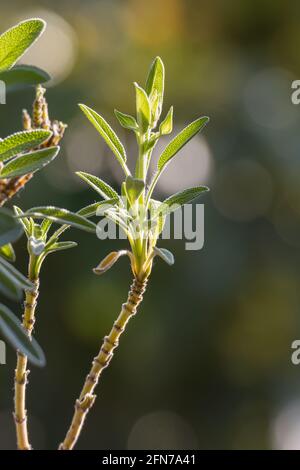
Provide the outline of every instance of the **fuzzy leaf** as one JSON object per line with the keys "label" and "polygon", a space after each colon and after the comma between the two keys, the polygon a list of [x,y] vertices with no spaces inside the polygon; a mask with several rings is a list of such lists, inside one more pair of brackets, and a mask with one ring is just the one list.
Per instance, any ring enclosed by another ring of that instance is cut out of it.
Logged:
{"label": "fuzzy leaf", "polygon": [[117,262],[120,257],[124,255],[128,255],[128,251],[126,250],[122,250],[118,251],[114,251],[108,254],[100,263],[97,267],[93,269],[93,272],[98,275],[102,274],[108,270]]}
{"label": "fuzzy leaf", "polygon": [[210,190],[204,186],[198,186],[200,187],[189,188],[175,194],[169,197],[163,201],[157,209],[157,213],[159,213],[162,215],[166,215],[174,211],[183,205],[189,203],[193,200],[197,198],[200,194]]}
{"label": "fuzzy leaf", "polygon": [[162,202],[151,199],[150,202],[149,206],[150,212],[150,216],[151,224],[153,224],[155,218],[157,218],[156,223],[157,221],[157,225],[154,225],[153,229],[154,228],[153,232],[155,239],[157,239],[159,235],[160,235],[164,228],[166,216],[165,215],[158,211],[158,215],[156,214],[158,209]]}
{"label": "fuzzy leaf", "polygon": [[81,209],[77,212],[80,215],[84,217],[91,217],[97,215],[99,215],[99,211],[103,205],[106,210],[109,206],[113,206],[119,202],[119,201],[118,197],[114,199],[107,199],[104,201],[99,202],[91,204]]}
{"label": "fuzzy leaf", "polygon": [[[31,236],[32,234],[32,224],[31,224],[29,219],[24,217],[25,218],[19,218],[18,220],[20,223],[22,225],[27,237]],[[22,210],[18,207],[17,206],[13,206],[16,216],[19,216],[24,214]]]}
{"label": "fuzzy leaf", "polygon": [[11,262],[14,262],[16,258],[14,250],[11,244],[10,243],[0,247],[0,256],[4,257],[7,260]]}
{"label": "fuzzy leaf", "polygon": [[45,22],[40,19],[30,19],[21,22],[17,25],[8,30],[0,36],[0,72],[11,68],[22,56],[26,51],[36,40],[42,33],[45,28]]}
{"label": "fuzzy leaf", "polygon": [[173,265],[175,261],[174,256],[170,251],[164,248],[160,248],[154,247],[153,252],[154,250],[155,255],[156,255],[162,258],[167,264],[171,266]]}
{"label": "fuzzy leaf", "polygon": [[134,130],[134,131],[138,129],[138,125],[135,118],[133,116],[126,114],[123,113],[115,109],[114,111],[117,118],[121,126],[127,129]]}
{"label": "fuzzy leaf", "polygon": [[0,161],[4,161],[9,159],[23,152],[33,149],[41,144],[45,141],[51,136],[51,132],[44,130],[39,129],[28,131],[18,132],[0,141]]}
{"label": "fuzzy leaf", "polygon": [[4,71],[0,73],[0,80],[4,81],[6,86],[7,90],[14,90],[22,88],[27,85],[35,85],[46,82],[51,78],[48,73],[41,69],[37,67],[29,65],[16,65],[12,69]]}
{"label": "fuzzy leaf", "polygon": [[2,208],[0,211],[0,246],[2,246],[15,241],[22,235],[22,225],[15,218],[9,210]]}
{"label": "fuzzy leaf", "polygon": [[23,354],[27,356],[29,361],[33,364],[39,366],[44,366],[46,361],[44,354],[42,350],[34,338],[30,338],[23,327],[19,320],[4,304],[0,304],[0,331],[7,340],[9,341],[13,348],[20,351]]}
{"label": "fuzzy leaf", "polygon": [[82,216],[62,208],[58,208],[53,206],[45,206],[41,207],[36,207],[29,210],[19,217],[45,218],[49,220],[60,224],[72,226],[89,232],[95,232],[96,228],[95,224]]}
{"label": "fuzzy leaf", "polygon": [[110,126],[97,112],[85,105],[79,104],[80,109],[81,109],[103,138],[107,144],[111,149],[115,155],[122,166],[124,167],[124,162],[126,162],[126,153],[124,147],[120,141],[116,134]]}
{"label": "fuzzy leaf", "polygon": [[156,57],[151,66],[149,72],[146,84],[146,91],[150,99],[152,110],[152,118],[154,123],[158,120],[161,113],[164,91],[164,78],[165,72],[163,63],[160,57]]}
{"label": "fuzzy leaf", "polygon": [[48,220],[49,219],[44,219],[41,224],[40,226],[41,230],[41,233],[43,237],[46,237],[49,230],[52,224],[52,221]]}
{"label": "fuzzy leaf", "polygon": [[166,135],[171,133],[173,128],[173,106],[171,106],[171,107],[167,114],[165,118],[161,123],[159,127],[160,134],[162,135]]}
{"label": "fuzzy leaf", "polygon": [[76,174],[86,182],[97,192],[105,199],[119,199],[118,193],[109,185],[99,178],[93,175],[83,172],[76,172]]}
{"label": "fuzzy leaf", "polygon": [[17,176],[21,176],[26,174],[35,172],[46,166],[48,164],[56,157],[60,149],[59,145],[54,147],[47,148],[25,154],[19,157],[16,157],[8,162],[3,168],[0,173],[0,179],[7,178],[11,178]]}
{"label": "fuzzy leaf", "polygon": [[167,146],[159,158],[158,163],[158,169],[160,173],[170,161],[179,151],[182,147],[186,144],[205,126],[209,119],[208,117],[201,117],[190,124],[179,133]]}
{"label": "fuzzy leaf", "polygon": [[146,132],[150,124],[151,118],[151,112],[149,100],[147,95],[145,91],[136,83],[134,83],[134,84],[136,91],[136,105],[137,121],[142,132]]}
{"label": "fuzzy leaf", "polygon": [[128,201],[130,205],[133,205],[135,202],[139,197],[143,191],[145,187],[145,184],[143,180],[129,176],[126,178],[125,187],[126,193]]}
{"label": "fuzzy leaf", "polygon": [[56,242],[51,245],[45,250],[46,254],[47,254],[58,251],[69,249],[77,246],[77,243],[72,241],[64,241],[62,242]]}

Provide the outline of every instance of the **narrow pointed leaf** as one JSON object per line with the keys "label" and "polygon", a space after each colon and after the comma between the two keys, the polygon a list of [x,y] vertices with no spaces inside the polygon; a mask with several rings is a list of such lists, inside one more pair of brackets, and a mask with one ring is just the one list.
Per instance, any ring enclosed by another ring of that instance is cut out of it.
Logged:
{"label": "narrow pointed leaf", "polygon": [[127,129],[134,130],[134,131],[138,129],[138,125],[136,120],[133,116],[126,114],[123,113],[117,110],[114,110],[115,114],[121,126]]}
{"label": "narrow pointed leaf", "polygon": [[63,225],[67,225],[81,229],[85,231],[91,232],[95,232],[96,228],[95,224],[82,216],[62,208],[58,208],[53,206],[45,206],[41,207],[37,207],[33,208],[26,212],[19,217],[45,218],[46,218],[52,221]]}
{"label": "narrow pointed leaf", "polygon": [[0,141],[0,161],[4,161],[9,159],[17,155],[26,151],[31,150],[38,146],[47,140],[51,136],[51,132],[44,130],[39,129],[35,130],[18,132]]}
{"label": "narrow pointed leaf", "polygon": [[119,199],[118,193],[108,184],[99,178],[93,175],[83,172],[76,172],[76,174],[86,182],[97,192],[105,199]]}
{"label": "narrow pointed leaf", "polygon": [[22,56],[26,51],[36,40],[42,33],[45,28],[45,22],[40,19],[30,19],[21,22],[17,25],[8,30],[0,36],[0,72],[11,68]]}
{"label": "narrow pointed leaf", "polygon": [[134,84],[136,91],[136,105],[137,121],[142,132],[146,132],[150,124],[151,120],[151,110],[149,100],[147,95],[145,91],[136,83],[134,83]]}
{"label": "narrow pointed leaf", "polygon": [[52,221],[48,220],[49,219],[44,219],[41,224],[41,228],[42,236],[45,237],[46,237],[48,232],[52,225]]}
{"label": "narrow pointed leaf", "polygon": [[152,64],[151,65],[148,75],[146,83],[146,88],[145,88],[148,95],[149,97],[154,90],[156,90],[157,94],[163,96],[164,90],[164,66],[162,61],[160,57],[156,57]]}
{"label": "narrow pointed leaf", "polygon": [[54,243],[48,247],[45,251],[46,254],[52,253],[58,251],[60,251],[72,248],[77,246],[77,243],[72,241],[64,241],[62,242],[58,242]]}
{"label": "narrow pointed leaf", "polygon": [[205,126],[209,119],[208,117],[201,117],[190,124],[179,133],[167,146],[159,158],[158,163],[158,171],[161,172],[175,155],[178,153],[181,148],[185,145]]}
{"label": "narrow pointed leaf", "polygon": [[152,64],[149,72],[146,84],[146,91],[149,97],[151,105],[151,109],[153,124],[155,124],[159,118],[161,113],[163,101],[164,91],[164,78],[165,74],[164,67],[163,63],[160,57],[156,57],[156,58]]}
{"label": "narrow pointed leaf", "polygon": [[166,215],[176,210],[185,204],[189,203],[193,200],[200,196],[203,192],[209,191],[208,187],[202,186],[199,187],[189,188],[173,195],[163,201],[157,209],[157,214],[159,213],[163,215]]}
{"label": "narrow pointed leaf", "polygon": [[16,241],[23,233],[22,226],[19,221],[15,218],[9,210],[2,208],[0,211],[0,246],[6,245],[8,243]]}
{"label": "narrow pointed leaf", "polygon": [[173,265],[175,261],[174,256],[170,251],[164,248],[160,248],[154,247],[154,250],[153,248],[155,255],[156,255],[162,258],[167,264],[171,266]]}
{"label": "narrow pointed leaf", "polygon": [[51,162],[57,155],[59,151],[60,147],[56,146],[54,147],[47,148],[35,151],[15,158],[8,162],[3,168],[0,173],[0,179],[7,178],[11,178],[17,176],[21,176],[26,174],[35,172],[41,169]]}
{"label": "narrow pointed leaf", "polygon": [[103,201],[91,204],[90,205],[83,208],[78,211],[78,214],[84,217],[91,217],[97,215],[99,215],[99,211],[104,207],[106,210],[109,206],[113,206],[119,202],[119,201],[118,197],[114,199],[107,199]]}
{"label": "narrow pointed leaf", "polygon": [[27,356],[28,360],[33,364],[39,366],[44,366],[46,361],[44,354],[42,350],[35,339],[29,337],[18,318],[4,305],[0,303],[0,331],[4,337],[8,340],[12,347],[19,351],[23,354]]}
{"label": "narrow pointed leaf", "polygon": [[116,134],[110,126],[97,112],[85,105],[79,104],[80,109],[83,111],[86,116],[97,130],[103,138],[107,144],[113,152],[122,166],[124,167],[124,162],[126,162],[126,153],[124,147],[120,141]]}
{"label": "narrow pointed leaf", "polygon": [[[25,232],[28,237],[32,235],[32,227],[29,219],[24,217],[25,218],[21,218],[17,219],[17,223],[19,221],[20,224],[22,225]],[[24,214],[22,210],[18,207],[17,206],[13,206],[16,216],[19,216]]]}
{"label": "narrow pointed leaf", "polygon": [[98,275],[102,274],[108,270],[117,262],[120,257],[128,254],[128,250],[122,250],[118,251],[114,251],[108,254],[100,263],[97,267],[93,269],[93,272]]}
{"label": "narrow pointed leaf", "polygon": [[1,246],[0,249],[0,256],[4,257],[7,260],[11,262],[14,262],[16,258],[14,250],[11,244],[9,242],[9,244]]}
{"label": "narrow pointed leaf", "polygon": [[165,118],[161,123],[159,127],[160,134],[162,135],[166,135],[171,133],[173,128],[173,106],[171,106],[171,107],[167,114]]}
{"label": "narrow pointed leaf", "polygon": [[46,82],[51,78],[48,73],[41,69],[37,67],[29,65],[16,65],[12,69],[4,71],[0,74],[0,80],[4,81],[7,90],[9,91],[19,89],[25,86],[30,86],[35,85]]}

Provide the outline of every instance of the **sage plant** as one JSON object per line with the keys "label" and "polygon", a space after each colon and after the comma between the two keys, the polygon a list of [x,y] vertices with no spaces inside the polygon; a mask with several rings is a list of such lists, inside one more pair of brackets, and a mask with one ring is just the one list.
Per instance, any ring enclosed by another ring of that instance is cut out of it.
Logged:
{"label": "sage plant", "polygon": [[[35,322],[35,312],[39,293],[40,273],[42,265],[46,257],[51,253],[55,253],[59,251],[71,248],[77,245],[74,241],[64,241],[60,242],[59,238],[68,227],[61,227],[52,234],[48,236],[52,222],[48,220],[43,220],[41,224],[35,223],[33,219],[25,217],[21,219],[24,230],[28,241],[27,246],[29,256],[28,271],[28,280],[33,284],[34,288],[26,291],[26,296],[24,305],[23,326],[30,339],[31,337]],[[26,386],[28,382],[27,356],[18,350],[17,355],[17,364],[15,372],[15,397],[14,402],[15,410],[14,414],[16,429],[18,450],[30,450],[31,446],[29,439],[27,425],[26,396]],[[23,214],[20,208],[14,205],[15,213],[19,216]]]}
{"label": "sage plant", "polygon": [[[34,222],[34,220],[29,218],[21,218],[23,228],[28,240],[27,248],[29,256],[28,271],[28,280],[34,287],[25,290],[25,298],[23,320],[22,325],[30,340],[34,326],[35,320],[35,312],[39,290],[39,279],[41,266],[48,254],[75,246],[77,244],[73,242],[58,242],[59,237],[67,227],[60,227],[47,241],[47,236],[52,223],[48,220],[44,220],[40,225]],[[56,149],[62,138],[66,127],[65,124],[56,120],[50,121],[48,110],[48,104],[44,95],[46,90],[39,85],[36,91],[36,96],[33,106],[32,118],[26,109],[23,112],[23,125],[27,132],[37,128],[42,129],[50,133],[48,139],[39,146],[37,151],[46,151],[41,149],[53,148]],[[28,359],[26,354],[21,351],[17,351],[17,364],[15,372],[15,409],[14,416],[16,429],[18,450],[30,450],[31,446],[29,440],[27,426],[27,412],[25,407],[26,399],[26,388],[28,374],[27,365]],[[21,209],[15,206],[14,209],[17,216],[24,214]],[[33,175],[33,173],[28,173],[24,176],[26,183]]]}
{"label": "sage plant", "polygon": [[97,275],[102,274],[115,264],[120,257],[125,255],[129,257],[133,278],[127,299],[122,305],[121,310],[110,331],[105,337],[100,350],[93,360],[92,365],[75,406],[75,410],[69,430],[59,448],[63,450],[72,450],[79,436],[86,417],[95,400],[96,396],[94,392],[102,372],[109,365],[120,338],[127,326],[129,319],[135,315],[144,295],[155,257],[159,256],[171,266],[175,259],[168,249],[157,247],[158,238],[163,229],[166,217],[173,211],[196,198],[209,188],[201,186],[186,189],[171,196],[162,202],[153,198],[155,187],[160,177],[178,151],[208,123],[208,117],[200,117],[183,129],[165,148],[158,159],[156,171],[153,176],[149,175],[149,168],[153,150],[158,140],[165,135],[172,132],[173,122],[173,108],[171,107],[163,120],[159,123],[162,110],[164,91],[164,65],[158,56],[150,67],[145,89],[135,83],[136,103],[136,117],[115,110],[116,118],[123,127],[134,133],[137,141],[138,153],[136,164],[133,172],[128,168],[125,148],[110,125],[94,110],[83,104],[79,105],[83,112],[109,146],[124,172],[124,180],[121,186],[120,194],[107,183],[96,176],[78,171],[78,176],[94,189],[103,200],[90,205],[75,214],[64,209],[53,207],[35,207],[24,215],[36,218],[46,218],[63,224],[67,223],[78,227],[86,225],[89,217],[96,214],[102,215],[119,226],[126,234],[131,249],[110,252],[94,270]]}
{"label": "sage plant", "polygon": [[[25,115],[24,122],[24,130],[0,139],[0,293],[13,300],[22,300],[23,290],[28,291],[34,289],[34,285],[13,266],[15,255],[12,243],[23,234],[22,225],[14,216],[12,211],[3,207],[25,186],[35,173],[53,160],[59,152],[58,142],[56,134],[57,130],[54,126],[49,126],[45,119],[47,112],[47,106],[43,96],[44,90],[38,86],[36,100],[34,106],[34,117],[29,126],[29,114]],[[32,18],[19,23],[0,35],[0,76],[1,92],[10,93],[17,87],[22,88],[29,85],[35,85],[49,80],[49,75],[37,67],[18,63],[24,54],[44,32],[46,25],[44,21],[38,18]],[[43,354],[35,340],[29,337],[15,314],[1,302],[0,307],[0,332],[12,345],[15,349],[28,356],[29,360],[36,365],[41,365],[43,361]],[[63,128],[59,127],[60,139],[63,133]],[[1,95],[1,104],[6,103]],[[5,106],[0,110],[5,112]]]}

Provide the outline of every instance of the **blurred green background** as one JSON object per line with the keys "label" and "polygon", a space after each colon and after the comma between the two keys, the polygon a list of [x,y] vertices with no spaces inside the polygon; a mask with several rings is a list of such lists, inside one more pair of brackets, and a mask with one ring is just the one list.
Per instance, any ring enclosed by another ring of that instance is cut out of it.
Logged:
{"label": "blurred green background", "polygon": [[[172,269],[157,260],[142,309],[130,325],[110,368],[104,374],[97,392],[98,398],[77,446],[82,449],[205,449],[300,448],[300,368],[291,364],[291,343],[300,336],[300,108],[291,103],[291,82],[300,77],[299,3],[261,0],[230,1],[132,0],[12,1],[1,4],[1,32],[22,19],[38,16],[49,22],[47,32],[24,58],[24,62],[42,66],[54,77],[47,93],[51,115],[69,124],[59,158],[35,177],[13,202],[24,209],[49,203],[74,210],[94,201],[95,194],[73,174],[77,169],[101,175],[117,188],[120,176],[118,167],[97,133],[79,111],[77,103],[82,102],[96,109],[117,129],[132,158],[136,157],[136,147],[131,135],[118,127],[113,111],[114,107],[131,114],[134,110],[133,80],[143,85],[150,62],[159,54],[166,65],[165,113],[172,103],[175,107],[175,122],[179,129],[200,115],[209,115],[211,120],[205,131],[185,148],[162,179],[156,197],[162,197],[193,184],[207,184],[212,191],[199,202],[205,202],[205,247],[200,251],[186,251],[183,240],[165,241],[163,245],[174,252],[177,261]],[[78,248],[47,258],[41,277],[41,292],[35,335],[47,354],[47,368],[31,370],[28,403],[34,448],[55,448],[62,439],[70,420],[74,403],[90,364],[126,296],[131,277],[128,263],[125,259],[100,279],[91,270],[112,249],[124,245],[124,241],[100,241],[88,234],[71,230],[66,237],[79,242]],[[15,354],[9,347],[6,366],[0,366],[0,449],[16,448],[11,412]],[[30,108],[34,90],[9,94],[6,106],[0,106],[1,137],[20,129],[22,107]],[[17,266],[26,273],[25,238],[17,243]],[[21,305],[11,304],[12,309],[21,316]]]}

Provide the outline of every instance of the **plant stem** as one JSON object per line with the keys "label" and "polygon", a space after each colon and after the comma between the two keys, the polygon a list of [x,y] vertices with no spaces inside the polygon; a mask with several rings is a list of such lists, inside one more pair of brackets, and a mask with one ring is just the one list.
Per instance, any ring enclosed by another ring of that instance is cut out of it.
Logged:
{"label": "plant stem", "polygon": [[135,278],[130,288],[127,301],[122,306],[121,311],[108,336],[105,336],[102,346],[97,356],[94,358],[90,372],[87,376],[79,398],[76,402],[75,406],[75,410],[71,424],[64,441],[59,446],[59,450],[71,450],[77,442],[86,417],[94,402],[96,397],[93,392],[98,383],[101,373],[109,364],[115,350],[119,343],[119,338],[125,329],[128,322],[131,317],[136,314],[137,308],[143,299],[143,295],[146,289],[147,282],[147,278],[141,281]]}
{"label": "plant stem", "polygon": [[[26,391],[27,379],[29,372],[27,369],[27,357],[18,351],[17,354],[17,364],[15,372],[15,395],[14,399],[15,409],[14,416],[17,438],[17,445],[19,450],[31,450],[32,448],[29,442],[27,424],[27,413],[25,404],[26,402]],[[30,338],[31,336],[35,321],[35,310],[37,303],[37,298],[39,294],[39,279],[33,276],[32,259],[29,265],[29,279],[35,285],[34,289],[30,291],[26,291],[25,304],[24,302],[23,326]]]}

